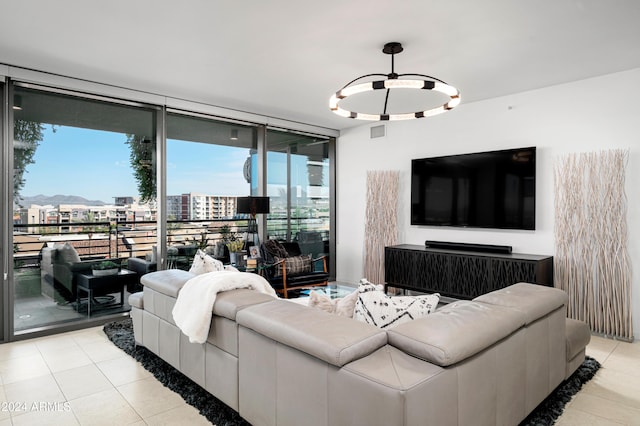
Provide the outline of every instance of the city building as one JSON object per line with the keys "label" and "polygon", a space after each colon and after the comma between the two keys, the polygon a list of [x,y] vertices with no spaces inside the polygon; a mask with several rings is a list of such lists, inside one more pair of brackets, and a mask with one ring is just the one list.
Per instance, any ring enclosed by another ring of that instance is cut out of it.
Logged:
{"label": "city building", "polygon": [[228,219],[233,218],[236,214],[236,196],[224,196],[192,193],[177,195],[167,195],[167,215],[170,220],[199,220]]}

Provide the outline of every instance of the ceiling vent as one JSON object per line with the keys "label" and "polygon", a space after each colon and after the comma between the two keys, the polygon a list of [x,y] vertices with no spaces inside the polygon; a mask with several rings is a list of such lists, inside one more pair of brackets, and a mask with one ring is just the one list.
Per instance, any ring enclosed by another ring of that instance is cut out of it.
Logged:
{"label": "ceiling vent", "polygon": [[376,126],[372,126],[370,129],[371,134],[370,135],[371,139],[375,138],[384,137],[386,132],[385,125],[380,125]]}

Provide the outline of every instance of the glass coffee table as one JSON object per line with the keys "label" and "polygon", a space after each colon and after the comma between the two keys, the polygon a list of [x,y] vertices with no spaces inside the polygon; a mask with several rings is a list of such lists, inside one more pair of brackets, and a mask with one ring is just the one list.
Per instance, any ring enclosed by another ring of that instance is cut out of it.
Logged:
{"label": "glass coffee table", "polygon": [[125,269],[121,269],[116,274],[108,275],[96,276],[91,273],[87,273],[79,274],[77,278],[77,305],[79,311],[81,298],[81,291],[87,295],[87,316],[91,317],[92,308],[101,308],[116,306],[113,302],[102,303],[97,301],[96,297],[118,292],[120,292],[120,307],[124,307],[124,293],[127,285],[137,284],[138,276],[136,272]]}

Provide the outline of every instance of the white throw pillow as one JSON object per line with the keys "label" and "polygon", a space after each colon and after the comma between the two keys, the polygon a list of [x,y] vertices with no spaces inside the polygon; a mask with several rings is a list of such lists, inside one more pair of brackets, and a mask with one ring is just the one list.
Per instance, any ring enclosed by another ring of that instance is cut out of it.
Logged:
{"label": "white throw pillow", "polygon": [[189,272],[198,275],[203,274],[208,272],[221,271],[225,269],[223,263],[206,254],[206,253],[201,250],[198,250],[195,256]]}
{"label": "white throw pillow", "polygon": [[57,257],[58,261],[68,263],[76,263],[81,261],[79,254],[73,246],[67,242],[63,246],[58,246],[57,251]]}
{"label": "white throw pillow", "polygon": [[344,297],[332,299],[328,296],[311,290],[308,305],[309,306],[318,308],[330,313],[351,318],[353,317],[356,302],[358,298],[358,292],[357,290]]}
{"label": "white throw pillow", "polygon": [[371,324],[383,329],[392,327],[427,315],[435,310],[438,304],[440,296],[438,293],[422,296],[388,296],[375,285],[363,279],[358,289],[358,299],[356,303],[353,318],[357,320]]}
{"label": "white throw pillow", "polygon": [[358,299],[359,294],[357,289],[348,295],[341,298],[336,299],[335,313],[338,315],[353,318],[354,311],[355,309],[355,305]]}
{"label": "white throw pillow", "polygon": [[308,304],[309,307],[314,307],[322,310],[328,313],[334,313],[335,309],[335,305],[334,305],[329,297],[325,295],[322,295],[315,291],[311,291],[309,295]]}

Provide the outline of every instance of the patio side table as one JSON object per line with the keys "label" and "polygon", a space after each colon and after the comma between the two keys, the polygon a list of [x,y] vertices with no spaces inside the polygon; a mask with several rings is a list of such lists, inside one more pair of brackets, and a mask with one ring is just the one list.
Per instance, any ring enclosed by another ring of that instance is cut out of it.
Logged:
{"label": "patio side table", "polygon": [[138,276],[136,272],[125,269],[121,269],[117,274],[101,276],[95,276],[91,273],[83,274],[79,274],[77,285],[77,306],[80,307],[80,290],[84,291],[87,295],[87,315],[91,318],[92,305],[99,306],[104,306],[94,300],[95,294],[100,295],[104,295],[117,292],[120,292],[120,306],[124,307],[124,292],[127,285],[137,284]]}

